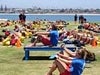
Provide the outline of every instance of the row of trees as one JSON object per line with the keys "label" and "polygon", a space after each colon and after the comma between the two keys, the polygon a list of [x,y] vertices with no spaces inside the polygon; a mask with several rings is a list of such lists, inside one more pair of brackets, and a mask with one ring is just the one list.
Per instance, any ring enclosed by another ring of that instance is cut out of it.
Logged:
{"label": "row of trees", "polygon": [[100,9],[72,9],[74,8],[66,9],[43,9],[39,8],[35,9],[34,8],[30,8],[26,10],[29,12],[34,13],[95,13],[100,14]]}
{"label": "row of trees", "polygon": [[0,8],[0,12],[3,12],[1,11],[5,12],[8,11],[17,13],[16,12],[18,13],[18,11],[23,10],[28,13],[95,13],[100,14],[100,9],[91,9],[93,8],[89,9],[85,9],[79,8],[75,9],[71,8],[61,9],[43,9],[39,7],[26,8],[22,9],[24,8],[7,8],[6,4],[5,6],[1,5]]}

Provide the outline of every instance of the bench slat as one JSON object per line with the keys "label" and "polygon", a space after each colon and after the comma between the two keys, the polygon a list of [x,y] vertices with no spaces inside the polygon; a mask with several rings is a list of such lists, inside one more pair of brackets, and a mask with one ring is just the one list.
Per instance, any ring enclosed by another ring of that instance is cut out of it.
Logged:
{"label": "bench slat", "polygon": [[[29,59],[30,51],[55,51],[64,50],[59,46],[51,47],[45,46],[41,46],[29,47],[25,46],[27,47],[24,47],[25,54],[24,59],[27,60]],[[76,46],[72,44],[68,44],[70,45],[65,45],[67,48],[73,51],[77,50],[76,49]]]}

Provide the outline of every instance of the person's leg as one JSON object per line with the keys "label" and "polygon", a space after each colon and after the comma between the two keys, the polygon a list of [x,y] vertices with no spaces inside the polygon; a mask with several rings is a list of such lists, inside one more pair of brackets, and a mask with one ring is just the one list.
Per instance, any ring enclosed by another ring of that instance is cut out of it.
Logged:
{"label": "person's leg", "polygon": [[38,40],[37,38],[35,39],[34,37],[34,41],[30,44],[26,46],[29,47],[36,46],[36,44]]}
{"label": "person's leg", "polygon": [[67,49],[64,43],[63,45],[62,43],[61,48],[65,49],[64,50],[59,52],[60,53],[66,56],[71,56],[65,51]]}
{"label": "person's leg", "polygon": [[69,67],[63,62],[58,59],[54,61],[52,66],[47,74],[48,75],[52,75],[52,74],[56,69],[57,68],[58,68],[58,72],[59,70],[60,74],[63,74],[66,70],[67,75],[69,75]]}
{"label": "person's leg", "polygon": [[65,56],[69,56],[69,54],[64,50],[62,51],[61,51],[58,53],[65,55]]}
{"label": "person's leg", "polygon": [[58,59],[55,61],[55,62],[60,73],[61,74],[65,72],[66,70],[69,75],[69,66],[65,63]]}
{"label": "person's leg", "polygon": [[56,70],[57,66],[55,62],[56,61],[54,61],[50,68],[50,69],[47,73],[46,75],[52,75],[52,73]]}
{"label": "person's leg", "polygon": [[42,37],[38,36],[35,38],[34,39],[31,44],[28,45],[28,47],[36,46],[36,44],[41,38]]}
{"label": "person's leg", "polygon": [[44,35],[40,35],[39,34],[38,39],[43,45],[49,45],[50,46],[51,45],[50,38]]}
{"label": "person's leg", "polygon": [[38,41],[43,43],[45,45],[51,45],[50,40],[49,38],[44,35],[38,35],[36,39],[35,38],[34,42],[27,46],[30,46],[28,47],[35,46],[36,46],[36,44]]}

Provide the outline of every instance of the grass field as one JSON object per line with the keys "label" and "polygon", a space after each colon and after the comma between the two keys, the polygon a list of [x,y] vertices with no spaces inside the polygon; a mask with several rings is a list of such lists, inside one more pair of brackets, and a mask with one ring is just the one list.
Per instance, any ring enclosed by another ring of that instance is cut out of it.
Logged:
{"label": "grass field", "polygon": [[[34,56],[32,60],[26,61],[23,60],[24,54],[23,46],[20,48],[14,47],[4,46],[0,46],[0,75],[45,75],[48,70],[49,70],[49,66],[52,64],[53,60],[51,60],[47,59],[49,55],[50,56],[52,54],[57,53],[54,51],[47,52],[49,51],[47,51],[31,52],[31,55]],[[86,46],[90,51],[95,52],[97,61],[95,61],[86,65],[86,67],[83,73],[83,75],[100,75],[100,46],[94,47],[93,47],[89,45],[87,46]],[[70,27],[71,29],[76,27],[72,22],[71,25],[68,25],[68,29]],[[28,42],[29,44],[29,39],[27,39],[26,41],[25,39],[25,44],[24,44],[25,46]],[[54,75],[59,75],[58,71],[56,71],[55,70]],[[41,59],[36,58],[38,59],[34,59],[37,57],[35,56],[40,56],[39,58]],[[42,58],[45,56],[46,59]]]}

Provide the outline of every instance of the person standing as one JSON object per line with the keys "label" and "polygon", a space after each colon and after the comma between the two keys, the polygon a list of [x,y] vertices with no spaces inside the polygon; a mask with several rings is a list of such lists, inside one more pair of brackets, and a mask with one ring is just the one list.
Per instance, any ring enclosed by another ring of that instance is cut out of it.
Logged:
{"label": "person standing", "polygon": [[75,14],[74,19],[75,25],[77,22],[77,14]]}
{"label": "person standing", "polygon": [[26,14],[25,16],[24,12],[21,12],[19,16],[19,21],[23,26],[25,24],[26,18]]}
{"label": "person standing", "polygon": [[83,24],[84,20],[84,16],[82,15],[80,15],[79,18],[79,23],[82,24]]}

